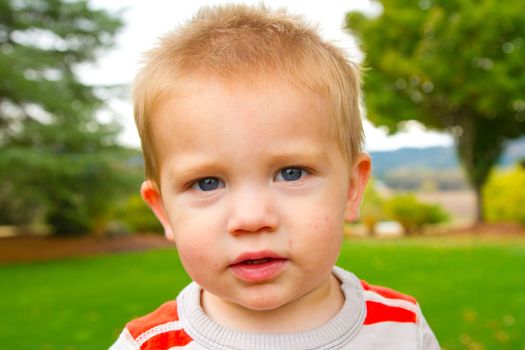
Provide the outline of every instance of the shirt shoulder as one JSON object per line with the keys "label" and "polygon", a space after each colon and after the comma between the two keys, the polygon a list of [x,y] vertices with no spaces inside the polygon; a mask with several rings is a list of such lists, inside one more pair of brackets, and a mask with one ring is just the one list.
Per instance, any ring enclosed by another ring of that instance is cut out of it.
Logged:
{"label": "shirt shoulder", "polygon": [[192,342],[192,338],[184,331],[179,318],[176,301],[170,301],[163,304],[157,309],[149,314],[131,321],[128,323],[116,342],[109,350],[139,349],[141,350],[164,349],[168,349],[174,347],[184,347]]}
{"label": "shirt shoulder", "polygon": [[363,289],[363,296],[366,307],[366,315],[363,325],[363,334],[376,342],[378,337],[382,339],[391,339],[393,336],[397,341],[397,345],[393,347],[392,343],[380,345],[381,349],[406,349],[439,350],[440,346],[434,334],[425,319],[417,301],[414,297],[383,286],[372,285],[362,280],[360,282]]}
{"label": "shirt shoulder", "polygon": [[372,285],[361,279],[361,285],[363,289],[363,295],[367,310],[367,314],[364,323],[366,325],[384,322],[417,323],[420,314],[418,304],[416,299],[410,295],[404,294],[392,289],[381,286]]}

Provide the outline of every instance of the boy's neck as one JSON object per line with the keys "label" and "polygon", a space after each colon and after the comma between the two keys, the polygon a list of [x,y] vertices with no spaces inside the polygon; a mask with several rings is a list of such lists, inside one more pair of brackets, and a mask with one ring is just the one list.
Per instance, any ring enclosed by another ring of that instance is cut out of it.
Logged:
{"label": "boy's neck", "polygon": [[202,291],[201,304],[206,314],[221,326],[239,331],[259,333],[285,333],[305,331],[319,327],[334,317],[344,305],[344,296],[341,290],[340,281],[332,274],[326,282],[314,290],[294,301],[272,310],[259,311],[248,309],[239,305],[227,302],[208,292]]}

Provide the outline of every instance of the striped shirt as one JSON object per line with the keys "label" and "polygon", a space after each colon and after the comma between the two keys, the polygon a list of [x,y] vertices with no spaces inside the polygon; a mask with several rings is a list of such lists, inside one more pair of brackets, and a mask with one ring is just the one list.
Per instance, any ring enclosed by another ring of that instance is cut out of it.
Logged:
{"label": "striped shirt", "polygon": [[187,286],[179,295],[175,301],[169,301],[150,314],[129,322],[110,350],[134,349],[136,350],[217,349],[223,350],[232,349],[267,350],[276,349],[392,349],[415,350],[423,349],[436,350],[440,349],[437,341],[422,314],[417,302],[414,298],[384,287],[374,286],[358,279],[351,273],[336,267],[333,274],[340,280],[345,299],[343,307],[334,318],[318,328],[304,332],[273,334],[246,333],[224,328],[212,320],[205,314],[200,305],[200,287],[194,282]]}

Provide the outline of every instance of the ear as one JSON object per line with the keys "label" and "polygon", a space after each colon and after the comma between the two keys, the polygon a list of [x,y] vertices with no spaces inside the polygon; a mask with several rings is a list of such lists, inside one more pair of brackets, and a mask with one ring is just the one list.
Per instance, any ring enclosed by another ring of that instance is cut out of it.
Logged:
{"label": "ear", "polygon": [[361,153],[350,170],[345,212],[345,219],[349,221],[355,221],[359,216],[359,208],[361,201],[371,170],[371,159],[367,154]]}
{"label": "ear", "polygon": [[163,226],[165,233],[166,239],[173,241],[174,237],[172,229],[165,211],[164,206],[160,192],[156,184],[151,180],[147,180],[142,183],[141,190],[141,195],[143,199],[148,205]]}

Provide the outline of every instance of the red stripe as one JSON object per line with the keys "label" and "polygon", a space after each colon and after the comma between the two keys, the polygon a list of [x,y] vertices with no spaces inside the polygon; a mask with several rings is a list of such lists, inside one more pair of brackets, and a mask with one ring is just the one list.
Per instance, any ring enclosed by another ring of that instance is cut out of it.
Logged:
{"label": "red stripe", "polygon": [[140,348],[140,350],[167,350],[175,346],[185,346],[193,340],[186,333],[183,329],[179,330],[169,331],[154,336],[146,341]]}
{"label": "red stripe", "polygon": [[368,325],[383,322],[416,323],[416,313],[406,309],[398,307],[389,306],[378,302],[370,301],[366,301],[367,315],[363,324]]}
{"label": "red stripe", "polygon": [[417,304],[417,300],[413,297],[409,295],[403,294],[394,290],[385,287],[379,286],[371,285],[364,281],[361,281],[364,290],[374,292],[386,298],[393,299],[399,299],[403,300],[408,301],[414,304]]}
{"label": "red stripe", "polygon": [[159,325],[169,322],[179,320],[177,312],[177,308],[176,301],[169,301],[160,306],[157,310],[147,315],[132,321],[128,323],[126,327],[131,334],[135,339],[143,333],[148,330]]}

